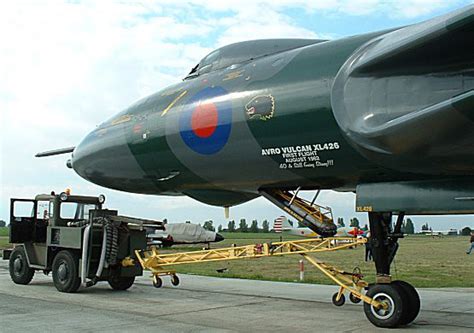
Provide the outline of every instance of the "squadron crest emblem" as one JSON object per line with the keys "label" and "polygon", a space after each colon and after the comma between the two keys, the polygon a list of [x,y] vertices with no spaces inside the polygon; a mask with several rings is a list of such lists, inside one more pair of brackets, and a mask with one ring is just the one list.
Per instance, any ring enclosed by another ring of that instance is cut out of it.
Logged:
{"label": "squadron crest emblem", "polygon": [[252,98],[245,106],[246,112],[249,119],[257,119],[266,121],[272,118],[274,114],[275,110],[275,98],[270,94],[268,95],[259,95]]}

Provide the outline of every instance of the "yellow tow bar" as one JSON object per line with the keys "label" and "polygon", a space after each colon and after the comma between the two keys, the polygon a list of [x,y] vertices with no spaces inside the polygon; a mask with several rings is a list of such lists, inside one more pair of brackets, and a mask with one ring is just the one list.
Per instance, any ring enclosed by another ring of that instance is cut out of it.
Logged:
{"label": "yellow tow bar", "polygon": [[[188,252],[161,254],[155,246],[148,250],[135,250],[136,257],[144,270],[148,270],[152,273],[153,283],[156,287],[161,287],[160,275],[171,275],[173,284],[177,285],[179,281],[174,270],[169,268],[177,265],[221,261],[256,258],[282,256],[296,254],[300,254],[310,263],[339,285],[340,289],[333,299],[334,304],[340,301],[344,292],[349,292],[353,301],[361,300],[377,308],[387,306],[363,294],[363,289],[369,285],[363,280],[361,274],[355,272],[349,273],[307,255],[311,253],[334,251],[350,248],[365,244],[367,240],[364,238],[336,237],[319,238],[247,245]],[[133,264],[133,259],[127,258],[122,261],[122,265],[127,266]]]}

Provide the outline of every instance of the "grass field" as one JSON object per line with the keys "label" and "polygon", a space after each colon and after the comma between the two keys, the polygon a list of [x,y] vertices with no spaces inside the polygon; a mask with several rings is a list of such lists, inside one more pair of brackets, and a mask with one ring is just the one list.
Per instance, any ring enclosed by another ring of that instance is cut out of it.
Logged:
{"label": "grass field", "polygon": [[0,227],[0,237],[1,237],[4,236],[2,237],[8,236],[9,232],[9,228],[7,227]]}
{"label": "grass field", "polygon": [[[400,240],[400,248],[391,270],[394,278],[408,281],[418,287],[474,287],[474,255],[467,256],[465,252],[469,245],[467,236],[448,236],[440,238],[432,238],[428,236],[415,235]],[[299,275],[298,262],[301,258],[298,254],[289,256],[195,264],[177,266],[177,272],[211,276],[280,281],[297,281]],[[364,262],[364,247],[350,249],[315,255],[318,259],[325,261],[350,272],[356,266],[360,267],[369,282],[374,282],[374,264],[370,262]],[[241,245],[257,243],[275,242],[280,240],[280,234],[222,233],[225,238],[223,242],[212,244],[212,248],[229,246],[232,244]],[[305,282],[331,284],[330,280],[307,262],[305,268]],[[8,228],[0,228],[0,249],[8,247]],[[189,251],[201,249],[202,246],[177,246],[162,252],[176,252]],[[228,268],[226,273],[218,273],[215,269]],[[302,238],[285,236],[283,240],[298,239]]]}
{"label": "grass field", "polygon": [[[2,249],[8,246],[8,234],[9,230],[8,227],[0,227],[0,249]],[[1,256],[1,252],[0,254]]]}

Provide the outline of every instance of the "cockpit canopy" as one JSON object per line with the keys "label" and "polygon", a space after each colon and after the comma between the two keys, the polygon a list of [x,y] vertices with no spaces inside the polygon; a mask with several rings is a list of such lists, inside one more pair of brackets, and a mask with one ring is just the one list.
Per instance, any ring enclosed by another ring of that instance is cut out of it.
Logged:
{"label": "cockpit canopy", "polygon": [[281,52],[325,41],[326,40],[308,39],[265,39],[261,40],[257,40],[240,42],[228,45],[218,49],[212,52],[202,59],[191,71],[186,77],[185,79],[190,79],[196,76],[243,63],[262,57]]}

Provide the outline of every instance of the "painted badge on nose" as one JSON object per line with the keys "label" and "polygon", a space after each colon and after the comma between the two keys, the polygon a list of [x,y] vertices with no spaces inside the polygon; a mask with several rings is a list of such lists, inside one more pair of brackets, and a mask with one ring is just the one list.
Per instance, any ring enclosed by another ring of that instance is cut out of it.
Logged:
{"label": "painted badge on nose", "polygon": [[231,132],[232,110],[232,106],[230,101],[226,99],[227,91],[221,87],[207,87],[194,95],[187,103],[186,107],[180,115],[179,123],[181,136],[186,145],[194,151],[200,154],[207,155],[211,155],[216,153],[224,147],[228,140]]}

